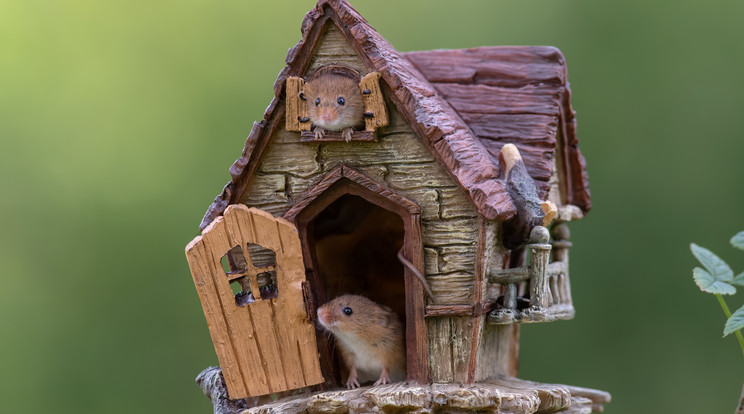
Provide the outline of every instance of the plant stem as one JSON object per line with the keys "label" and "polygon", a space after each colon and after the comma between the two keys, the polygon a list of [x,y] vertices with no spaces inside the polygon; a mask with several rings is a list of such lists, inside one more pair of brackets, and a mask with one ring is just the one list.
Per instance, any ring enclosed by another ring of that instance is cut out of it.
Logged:
{"label": "plant stem", "polygon": [[735,410],[735,414],[744,414],[744,387],[742,390],[742,395],[741,393],[739,404],[736,411]]}
{"label": "plant stem", "polygon": [[[731,317],[731,313],[726,303],[721,294],[716,294],[716,295],[723,310],[726,315],[727,319]],[[744,355],[744,338],[739,330],[738,329],[735,333],[738,339],[741,348]]]}

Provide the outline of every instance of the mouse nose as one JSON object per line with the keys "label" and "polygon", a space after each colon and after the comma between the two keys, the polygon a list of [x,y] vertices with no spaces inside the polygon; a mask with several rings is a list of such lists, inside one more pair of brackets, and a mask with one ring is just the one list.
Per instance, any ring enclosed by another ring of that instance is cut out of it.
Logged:
{"label": "mouse nose", "polygon": [[320,307],[317,311],[318,320],[323,327],[327,326],[331,323],[330,317],[330,313],[328,309],[324,307]]}
{"label": "mouse nose", "polygon": [[327,113],[323,113],[321,117],[323,121],[331,121],[332,119],[332,114],[325,112]]}

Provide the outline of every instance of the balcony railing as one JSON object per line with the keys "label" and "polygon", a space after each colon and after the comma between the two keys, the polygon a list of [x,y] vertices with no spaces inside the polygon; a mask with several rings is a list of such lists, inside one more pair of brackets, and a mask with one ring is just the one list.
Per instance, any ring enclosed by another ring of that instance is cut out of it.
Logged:
{"label": "balcony railing", "polygon": [[489,323],[498,324],[548,322],[550,321],[570,319],[574,316],[568,271],[568,252],[571,246],[568,229],[565,224],[559,224],[553,228],[553,242],[549,242],[550,234],[545,227],[535,226],[530,233],[530,242],[527,246],[529,253],[529,265],[520,268],[491,270],[488,275],[489,283],[501,285],[503,289],[503,295],[500,299],[500,307],[491,311],[488,316]]}

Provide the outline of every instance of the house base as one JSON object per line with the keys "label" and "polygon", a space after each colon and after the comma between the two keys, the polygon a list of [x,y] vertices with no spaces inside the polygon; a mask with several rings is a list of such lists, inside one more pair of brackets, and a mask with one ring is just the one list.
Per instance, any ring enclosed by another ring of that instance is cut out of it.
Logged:
{"label": "house base", "polygon": [[[321,413],[370,413],[374,412],[415,413],[506,413],[515,414],[539,413],[543,414],[552,413],[587,414],[595,412],[603,412],[604,404],[610,401],[611,395],[604,391],[565,385],[539,383],[510,377],[501,377],[473,384],[438,384],[422,385],[406,382],[377,386],[367,386],[352,390],[337,390],[293,395],[253,407],[260,399],[239,400],[235,401],[226,399],[218,390],[220,384],[215,379],[221,379],[221,373],[218,368],[207,368],[196,380],[214,404],[216,414],[234,413],[238,414]],[[212,380],[204,380],[211,375]]]}

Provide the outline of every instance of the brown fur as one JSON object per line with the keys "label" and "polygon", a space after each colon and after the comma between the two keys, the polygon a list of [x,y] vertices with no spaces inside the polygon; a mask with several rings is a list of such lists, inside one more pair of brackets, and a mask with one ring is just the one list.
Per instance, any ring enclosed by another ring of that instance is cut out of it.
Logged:
{"label": "brown fur", "polygon": [[[402,325],[396,314],[388,307],[379,305],[362,296],[354,295],[343,295],[318,308],[318,320],[323,327],[334,335],[337,347],[350,372],[347,387],[352,388],[360,385],[356,381],[356,373],[358,368],[361,381],[379,376],[378,383],[386,383],[383,379],[387,372],[390,377],[386,380],[400,381],[405,379],[406,360]],[[371,361],[373,365],[379,364],[384,370],[368,370],[358,361]],[[342,313],[345,307],[351,308],[353,312],[350,316]]]}
{"label": "brown fur", "polygon": [[[326,131],[348,131],[349,137],[353,127],[361,125],[363,120],[364,105],[358,83],[346,76],[330,73],[324,73],[308,81],[305,85],[303,92],[307,100],[308,110],[308,116],[315,127],[316,133],[322,135]],[[337,104],[340,97],[346,101],[344,105]],[[320,98],[320,104],[316,105],[317,98]]]}

